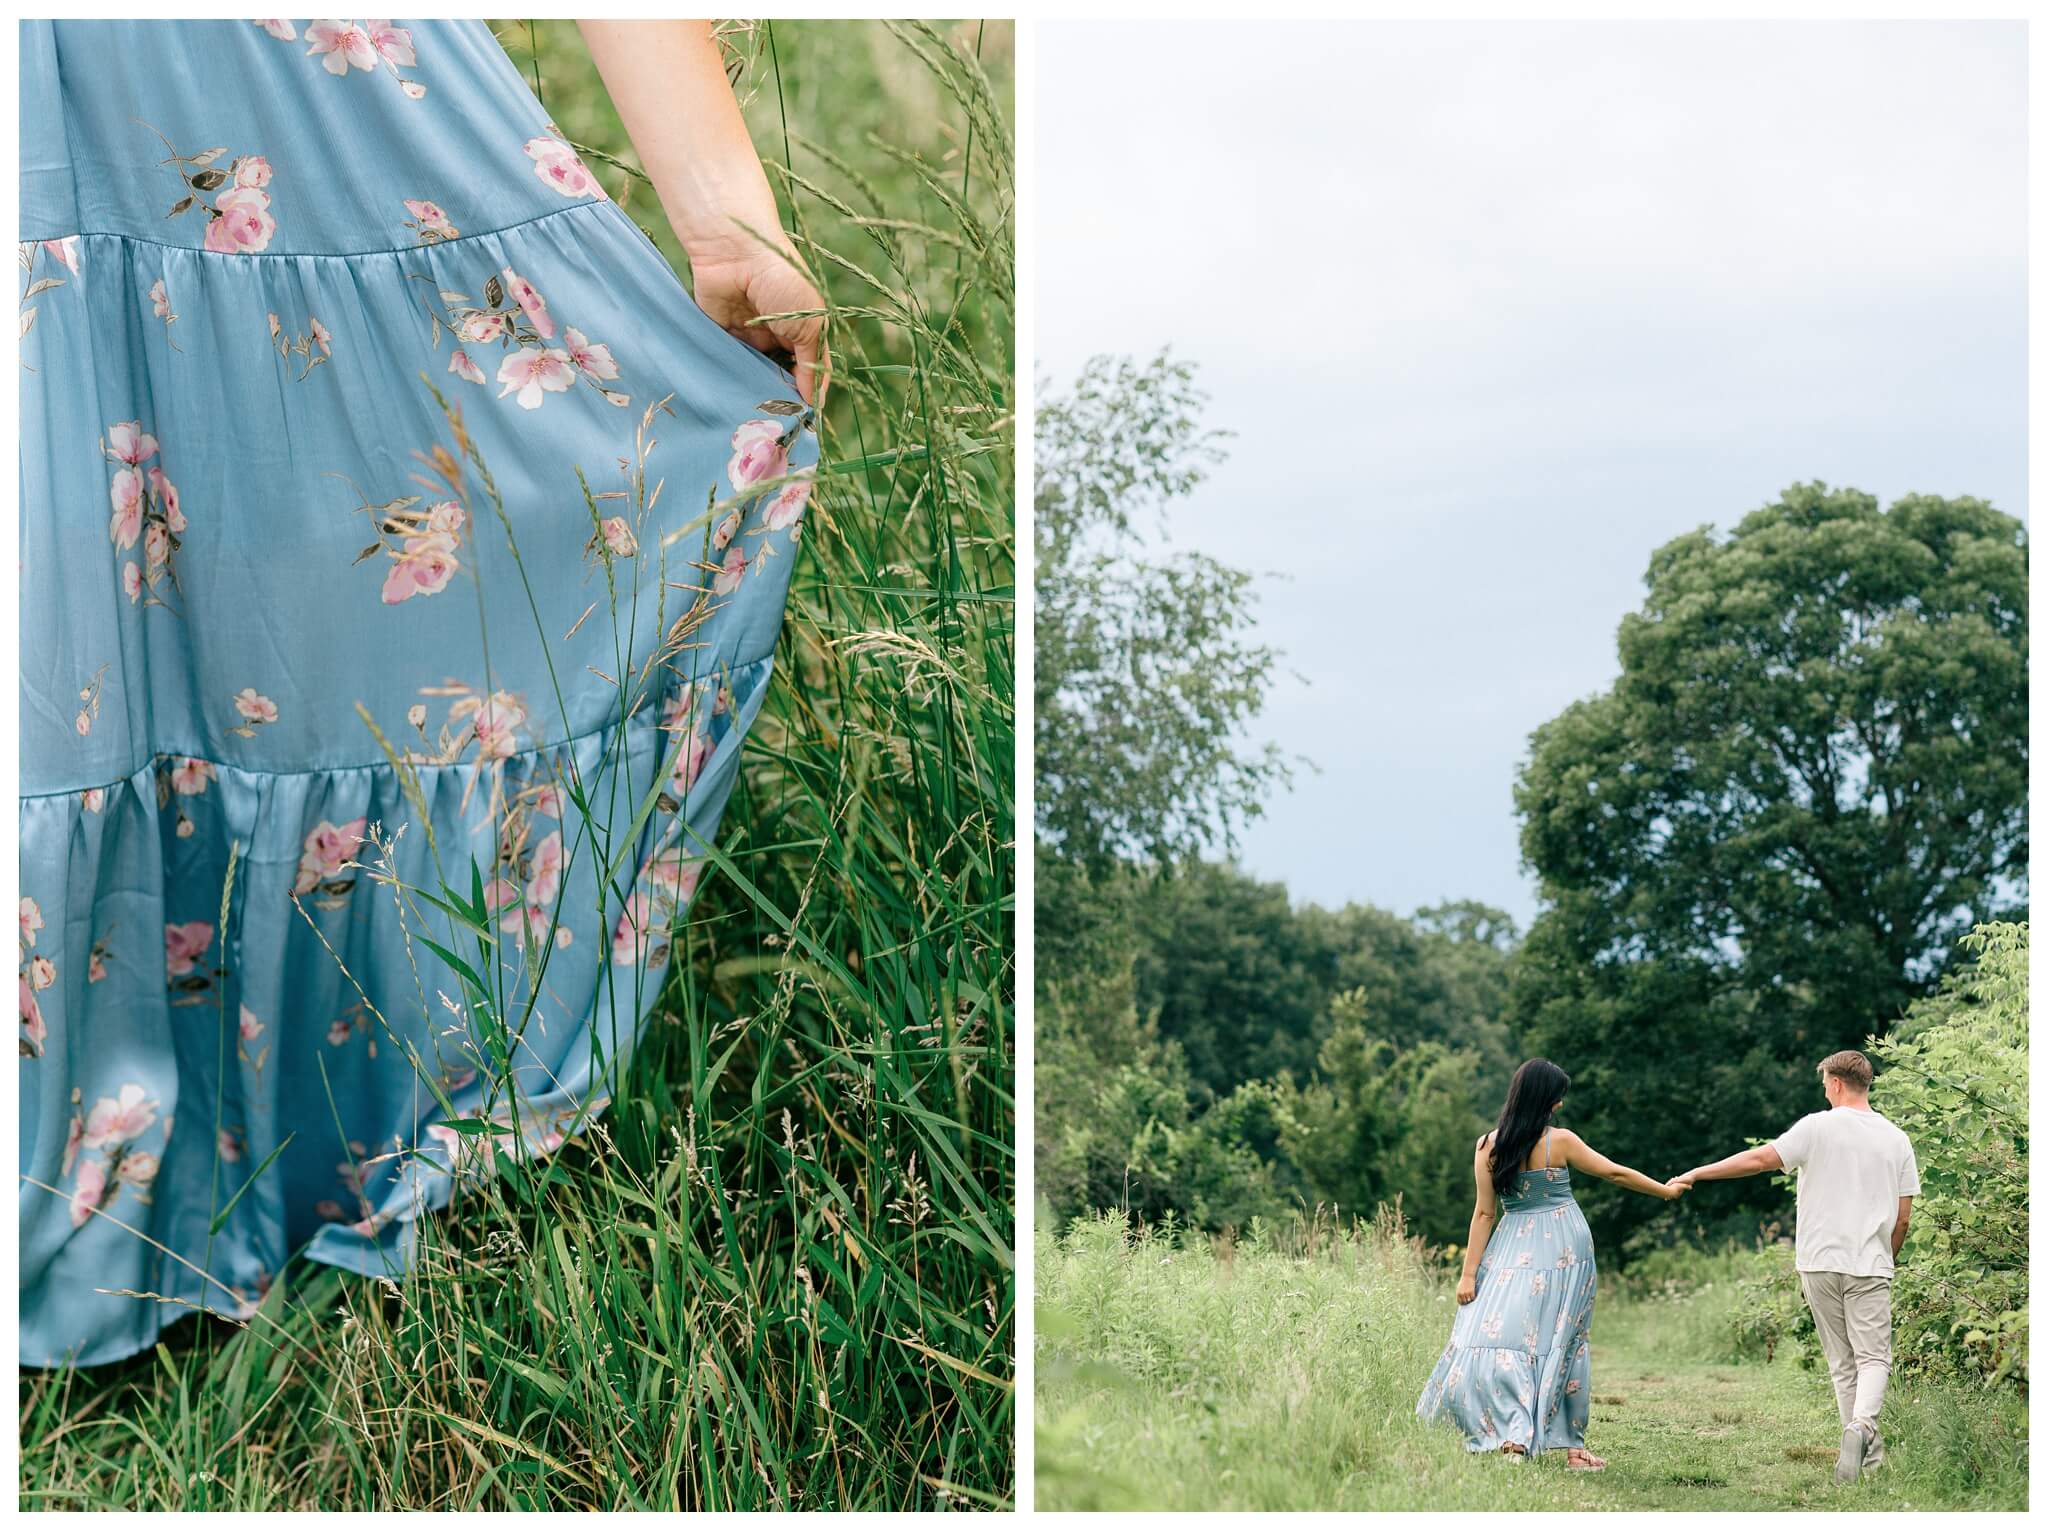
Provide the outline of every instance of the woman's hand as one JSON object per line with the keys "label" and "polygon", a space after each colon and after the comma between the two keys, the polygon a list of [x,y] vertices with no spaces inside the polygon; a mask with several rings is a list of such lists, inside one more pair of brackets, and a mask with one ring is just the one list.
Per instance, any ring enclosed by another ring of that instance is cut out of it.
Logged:
{"label": "woman's hand", "polygon": [[[820,408],[827,375],[828,354],[824,338],[823,299],[787,253],[756,241],[752,249],[729,256],[692,258],[693,283],[698,304],[720,327],[750,346],[783,360],[792,370],[805,403]],[[778,317],[761,322],[764,316],[796,314],[806,317]]]}
{"label": "woman's hand", "polygon": [[[692,268],[697,302],[716,323],[751,347],[790,358],[803,400],[817,408],[823,391],[826,359],[821,298],[799,267],[781,229],[779,210],[725,73],[723,56],[708,20],[592,21],[578,23],[605,85]],[[762,316],[794,312],[811,316],[758,323]]]}
{"label": "woman's hand", "polygon": [[1457,1288],[1456,1299],[1460,1306],[1471,1303],[1476,1298],[1476,1277],[1471,1274],[1463,1274]]}

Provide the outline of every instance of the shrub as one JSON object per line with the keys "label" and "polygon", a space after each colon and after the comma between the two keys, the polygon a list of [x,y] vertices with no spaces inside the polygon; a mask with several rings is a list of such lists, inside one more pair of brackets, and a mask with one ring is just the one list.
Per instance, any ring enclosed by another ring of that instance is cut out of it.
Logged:
{"label": "shrub", "polygon": [[1873,1099],[1915,1144],[1923,1188],[1893,1286],[1895,1353],[1908,1369],[1971,1372],[1991,1382],[2026,1382],[2028,1362],[2028,925],[2003,923],[1979,926],[1964,942],[1977,961],[1953,974],[1938,993],[1914,1005],[1898,1032],[1872,1046],[1879,1077]]}

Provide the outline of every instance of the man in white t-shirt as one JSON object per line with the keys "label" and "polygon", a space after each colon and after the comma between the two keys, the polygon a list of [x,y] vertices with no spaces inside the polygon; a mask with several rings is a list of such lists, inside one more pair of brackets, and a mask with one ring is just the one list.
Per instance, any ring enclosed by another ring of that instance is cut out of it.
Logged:
{"label": "man in white t-shirt", "polygon": [[1848,1484],[1884,1459],[1876,1422],[1889,1377],[1891,1350],[1890,1284],[1898,1252],[1908,1233],[1912,1200],[1920,1191],[1914,1149],[1904,1133],[1869,1107],[1872,1066],[1862,1053],[1843,1050],[1818,1065],[1829,1109],[1805,1116],[1771,1142],[1675,1177],[1673,1184],[1741,1177],[1784,1169],[1797,1170],[1796,1265],[1834,1385],[1843,1432],[1836,1481]]}

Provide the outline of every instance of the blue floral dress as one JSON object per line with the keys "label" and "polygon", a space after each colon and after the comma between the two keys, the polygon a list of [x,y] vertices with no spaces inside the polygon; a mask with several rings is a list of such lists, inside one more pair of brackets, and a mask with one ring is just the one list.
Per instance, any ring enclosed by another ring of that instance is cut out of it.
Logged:
{"label": "blue floral dress", "polygon": [[1450,1338],[1418,1402],[1417,1413],[1427,1421],[1448,1415],[1464,1434],[1468,1450],[1488,1453],[1512,1442],[1530,1452],[1584,1447],[1590,1400],[1590,1325],[1595,1292],[1595,1264],[1590,1229],[1571,1192],[1569,1170],[1559,1166],[1521,1171],[1514,1192],[1499,1199],[1500,1216],[1478,1268],[1475,1300],[1458,1308]]}
{"label": "blue floral dress", "polygon": [[446,1204],[458,1177],[554,1150],[605,1105],[663,981],[672,928],[692,897],[765,691],[816,458],[813,421],[784,372],[701,314],[652,244],[555,128],[482,22],[23,22],[21,26],[20,1355],[27,1364],[104,1362],[148,1348],[165,1324],[196,1306],[249,1315],[292,1252],[368,1274],[404,1272],[423,1213]]}

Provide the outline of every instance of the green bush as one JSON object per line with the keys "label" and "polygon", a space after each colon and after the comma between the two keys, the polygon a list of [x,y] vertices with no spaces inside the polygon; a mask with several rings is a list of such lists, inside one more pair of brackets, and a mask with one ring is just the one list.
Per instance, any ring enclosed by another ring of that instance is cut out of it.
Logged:
{"label": "green bush", "polygon": [[1923,1187],[1893,1285],[1895,1353],[1906,1368],[1980,1375],[1985,1381],[2026,1383],[2028,1363],[2028,925],[1981,925],[1964,943],[1977,960],[1953,974],[1937,994],[1914,1005],[1899,1030],[1872,1048],[1879,1075],[1873,1101],[1913,1140]]}
{"label": "green bush", "polygon": [[[1913,1140],[1923,1187],[1893,1281],[1894,1366],[1901,1376],[1953,1378],[2025,1387],[2028,1365],[2028,1129],[2027,924],[1981,925],[1964,943],[1977,960],[1953,973],[1936,994],[1913,1005],[1893,1035],[1868,1045],[1878,1072],[1872,1103]],[[1743,1299],[1728,1315],[1735,1342],[1772,1349],[1787,1339],[1801,1348],[1803,1365],[1819,1365],[1817,1341],[1788,1248],[1774,1250],[1743,1283]]]}

